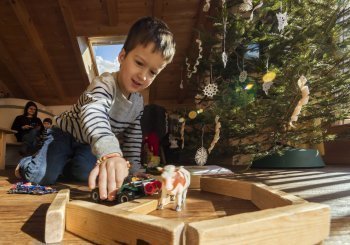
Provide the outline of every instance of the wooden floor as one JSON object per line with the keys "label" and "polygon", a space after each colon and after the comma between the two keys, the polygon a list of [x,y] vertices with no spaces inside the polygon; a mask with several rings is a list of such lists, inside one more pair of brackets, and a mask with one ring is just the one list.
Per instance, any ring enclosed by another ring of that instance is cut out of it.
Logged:
{"label": "wooden floor", "polygon": [[[332,217],[331,224],[331,236],[326,240],[324,244],[350,244],[350,167],[340,166],[329,166],[320,169],[286,170],[250,170],[244,173],[236,173],[234,178],[243,179],[261,182],[273,187],[301,197],[309,201],[322,203],[330,205]],[[17,182],[11,169],[0,172],[0,244],[40,244],[44,242],[44,231],[45,213],[54,197],[54,194],[41,196],[17,194],[7,194],[7,190],[11,187],[11,184]],[[152,212],[150,215],[154,215],[171,219],[180,219],[188,222],[219,217],[236,214],[235,213],[256,211],[257,209],[253,204],[248,201],[225,197],[218,195],[205,193],[195,190],[191,190],[188,195],[188,200],[186,208],[183,212],[178,213],[173,211],[171,206],[167,206],[165,210]],[[58,189],[71,188],[71,199],[89,200],[89,192],[86,186],[82,184],[70,183],[61,183],[54,187]],[[88,244],[90,243],[66,231],[64,238],[63,244]]]}

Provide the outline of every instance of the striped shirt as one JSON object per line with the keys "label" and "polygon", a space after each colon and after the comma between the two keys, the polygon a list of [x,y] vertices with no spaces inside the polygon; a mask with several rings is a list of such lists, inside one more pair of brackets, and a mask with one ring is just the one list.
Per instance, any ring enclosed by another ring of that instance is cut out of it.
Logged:
{"label": "striped shirt", "polygon": [[141,154],[142,134],[140,121],[143,111],[143,99],[141,94],[137,93],[132,93],[128,100],[122,93],[116,80],[117,73],[104,73],[100,76],[96,77],[84,93],[80,97],[77,103],[73,105],[69,111],[64,112],[55,118],[57,126],[66,132],[70,133],[78,142],[90,144],[94,155],[98,158],[111,153],[119,153],[132,163],[131,173],[137,171],[141,165]]}

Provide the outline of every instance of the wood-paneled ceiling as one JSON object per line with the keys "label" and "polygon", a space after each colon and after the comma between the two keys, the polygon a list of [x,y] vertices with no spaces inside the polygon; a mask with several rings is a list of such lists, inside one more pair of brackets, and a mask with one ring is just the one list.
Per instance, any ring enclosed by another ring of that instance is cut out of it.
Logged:
{"label": "wood-paneled ceiling", "polygon": [[176,106],[193,101],[193,93],[186,89],[181,90],[179,86],[181,79],[181,70],[184,66],[186,57],[193,47],[194,41],[198,34],[195,30],[200,26],[203,19],[203,9],[204,0],[0,0],[0,87],[12,97],[34,100],[46,106],[59,105],[65,105],[75,103],[79,95],[89,84],[77,38],[125,35],[134,21],[143,16],[155,16],[165,21],[174,33],[177,46],[176,54],[173,61],[157,78],[151,86],[149,92],[149,102]]}

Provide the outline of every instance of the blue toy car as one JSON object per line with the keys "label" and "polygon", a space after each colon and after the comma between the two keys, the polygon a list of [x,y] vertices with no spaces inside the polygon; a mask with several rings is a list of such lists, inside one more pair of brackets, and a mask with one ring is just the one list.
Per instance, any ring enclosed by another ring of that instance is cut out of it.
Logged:
{"label": "blue toy car", "polygon": [[12,194],[27,194],[40,195],[52,193],[56,193],[58,191],[54,189],[53,188],[39,185],[34,185],[30,182],[25,183],[21,182],[17,182],[19,183],[14,184],[7,193]]}

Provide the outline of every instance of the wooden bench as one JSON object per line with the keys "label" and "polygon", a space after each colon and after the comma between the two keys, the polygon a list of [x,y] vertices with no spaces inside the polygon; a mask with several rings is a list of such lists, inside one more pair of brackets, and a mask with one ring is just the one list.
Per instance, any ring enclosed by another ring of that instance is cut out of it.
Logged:
{"label": "wooden bench", "polygon": [[15,134],[17,131],[5,128],[0,127],[0,170],[5,169],[5,164],[6,146],[6,134]]}

